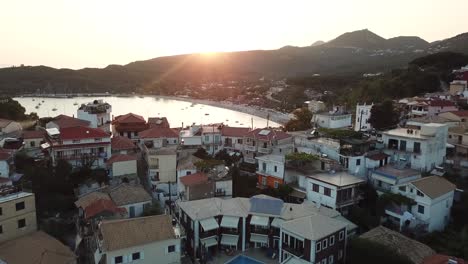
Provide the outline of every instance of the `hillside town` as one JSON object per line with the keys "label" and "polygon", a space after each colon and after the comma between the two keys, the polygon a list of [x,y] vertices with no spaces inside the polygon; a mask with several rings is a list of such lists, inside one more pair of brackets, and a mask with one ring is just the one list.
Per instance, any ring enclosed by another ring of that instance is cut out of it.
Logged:
{"label": "hillside town", "polygon": [[[390,104],[396,118],[388,124],[382,124],[384,118],[375,116],[384,103],[360,102],[352,108],[342,105],[328,105],[319,100],[307,100],[299,111],[311,112],[307,129],[288,131],[284,128],[264,127],[234,127],[219,123],[173,126],[168,118],[155,115],[146,119],[137,113],[114,116],[110,104],[102,100],[94,100],[76,107],[76,116],[59,115],[37,121],[34,125],[27,127],[18,120],[0,119],[0,260],[4,263],[228,263],[235,259],[247,258],[253,263],[355,263],[352,259],[363,252],[362,241],[394,253],[409,263],[420,264],[445,263],[465,263],[463,259],[431,245],[428,237],[466,226],[468,161],[468,111],[462,108],[468,104],[468,67],[454,70],[457,77],[445,91],[395,100]],[[468,243],[449,235],[453,240],[444,243],[458,244],[466,251]],[[0,104],[13,99],[4,97]]]}

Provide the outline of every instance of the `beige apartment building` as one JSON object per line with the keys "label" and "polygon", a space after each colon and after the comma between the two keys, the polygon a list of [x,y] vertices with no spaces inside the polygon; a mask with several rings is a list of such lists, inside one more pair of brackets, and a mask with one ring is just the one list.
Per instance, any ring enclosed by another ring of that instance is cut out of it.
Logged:
{"label": "beige apartment building", "polygon": [[37,230],[35,199],[34,194],[21,191],[12,186],[7,186],[0,188],[0,242],[13,239],[33,232]]}

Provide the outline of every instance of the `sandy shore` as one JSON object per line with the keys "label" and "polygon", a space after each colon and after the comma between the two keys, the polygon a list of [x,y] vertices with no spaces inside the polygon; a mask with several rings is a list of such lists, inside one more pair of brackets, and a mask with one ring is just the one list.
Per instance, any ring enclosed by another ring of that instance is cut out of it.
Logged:
{"label": "sandy shore", "polygon": [[284,125],[291,118],[289,114],[283,113],[275,110],[242,104],[235,104],[231,102],[227,101],[216,101],[200,99],[195,99],[187,97],[167,96],[155,96],[155,97],[167,99],[191,102],[199,104],[209,105],[215,107],[223,108],[252,115],[267,119],[268,115],[271,121]]}

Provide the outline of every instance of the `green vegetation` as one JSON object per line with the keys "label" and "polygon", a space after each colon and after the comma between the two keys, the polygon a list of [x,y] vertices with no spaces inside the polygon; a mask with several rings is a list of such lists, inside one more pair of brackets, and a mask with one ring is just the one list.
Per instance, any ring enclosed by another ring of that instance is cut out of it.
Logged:
{"label": "green vegetation", "polygon": [[297,109],[293,111],[293,113],[295,117],[287,122],[285,126],[285,130],[288,131],[301,131],[309,129],[312,127],[311,122],[311,120],[313,116],[312,112],[307,108],[303,107],[304,108]]}
{"label": "green vegetation", "polygon": [[196,169],[203,172],[207,172],[214,168],[215,166],[219,165],[224,164],[224,160],[208,159],[207,160],[203,160],[195,162],[194,165],[198,168]]}
{"label": "green vegetation", "polygon": [[356,138],[359,139],[362,137],[362,134],[353,130],[340,129],[320,128],[318,130],[320,134],[326,137],[332,138],[335,139]]}
{"label": "green vegetation", "polygon": [[13,98],[5,97],[0,97],[0,118],[8,119],[18,121],[20,121],[28,119],[32,119],[34,120],[38,118],[37,114],[35,113],[31,113],[30,115],[26,115],[25,112],[25,108],[20,105],[17,101],[12,99]]}
{"label": "green vegetation", "polygon": [[399,253],[391,249],[384,245],[365,239],[360,238],[356,238],[349,241],[347,251],[346,259],[346,263],[351,264],[372,264],[376,263],[383,264],[412,264],[413,262],[405,256],[400,255]]}
{"label": "green vegetation", "polygon": [[150,216],[157,215],[161,215],[163,212],[158,202],[153,202],[150,206],[146,206],[143,211],[143,216]]}
{"label": "green vegetation", "polygon": [[286,160],[292,161],[305,162],[309,162],[320,159],[319,158],[319,157],[315,155],[302,152],[295,152],[288,154],[284,157],[286,157]]}
{"label": "green vegetation", "polygon": [[394,127],[398,124],[399,120],[399,113],[395,109],[391,100],[387,100],[382,103],[374,105],[371,110],[371,116],[369,119],[369,123],[376,129],[381,130],[388,129]]}

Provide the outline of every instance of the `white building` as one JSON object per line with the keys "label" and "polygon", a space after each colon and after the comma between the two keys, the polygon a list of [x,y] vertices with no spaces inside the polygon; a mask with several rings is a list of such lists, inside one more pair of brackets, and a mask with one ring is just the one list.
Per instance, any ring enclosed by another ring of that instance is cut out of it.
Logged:
{"label": "white building", "polygon": [[366,183],[363,179],[353,176],[346,172],[324,172],[320,173],[308,175],[307,180],[307,200],[312,201],[323,206],[336,210],[346,215],[350,207],[358,203],[362,198],[359,191],[359,185]]}
{"label": "white building", "polygon": [[341,128],[350,127],[352,124],[352,115],[344,110],[343,108],[338,106],[339,107],[334,107],[334,109],[330,111],[326,112],[315,113],[312,118],[311,122],[317,127],[330,128]]}
{"label": "white building", "polygon": [[362,105],[358,104],[356,107],[356,114],[354,130],[357,131],[368,131],[372,129],[372,125],[369,122],[369,121],[371,114],[371,110],[373,106],[373,103],[369,105],[364,104]]}
{"label": "white building", "polygon": [[410,165],[411,168],[423,171],[429,171],[444,162],[446,154],[446,147],[448,131],[448,126],[445,124],[430,123],[422,125],[420,129],[398,128],[384,132],[382,137],[385,148],[385,153],[391,156],[391,160],[395,162],[405,162]]}
{"label": "white building", "polygon": [[177,237],[171,221],[171,217],[167,215],[159,215],[157,216],[151,216],[132,219],[103,221],[99,226],[98,235],[95,236],[97,247],[94,256],[95,263],[110,263],[114,264],[127,263],[134,263],[143,264],[158,263],[165,264],[180,263],[181,252],[180,247],[180,238]]}
{"label": "white building", "polygon": [[107,103],[102,100],[94,100],[93,102],[86,104],[82,104],[77,111],[77,116],[79,119],[86,120],[90,122],[90,127],[96,128],[100,128],[107,132],[111,131],[110,127],[111,121],[111,113],[112,109],[111,105]]}
{"label": "white building", "polygon": [[421,228],[426,231],[430,232],[437,231],[442,231],[448,225],[450,218],[450,213],[453,202],[454,194],[456,186],[443,178],[438,176],[430,176],[392,187],[391,193],[401,194],[415,202],[411,205],[394,205],[386,208],[385,213],[395,222],[400,225],[400,229],[404,227],[415,228]]}
{"label": "white building", "polygon": [[195,148],[200,146],[202,145],[201,128],[200,126],[196,126],[194,125],[187,128],[182,129],[179,133],[180,143],[180,145],[187,147],[191,147]]}
{"label": "white building", "polygon": [[210,155],[214,155],[219,151],[222,149],[221,132],[222,125],[218,124],[214,124],[210,125],[203,125],[201,128],[201,136],[203,147]]}
{"label": "white building", "polygon": [[223,148],[227,150],[228,151],[239,152],[243,151],[243,139],[246,134],[250,131],[250,128],[242,127],[234,127],[224,126],[221,130],[221,135],[223,144]]}
{"label": "white building", "polygon": [[284,184],[285,166],[285,155],[278,155],[271,154],[267,155],[256,157],[257,161],[257,166],[258,186],[261,188],[269,187],[272,188],[278,188],[280,184]]}
{"label": "white building", "polygon": [[109,176],[113,182],[121,182],[125,178],[129,180],[135,180],[137,177],[137,155],[119,154],[113,154],[111,158],[105,162],[107,166]]}
{"label": "white building", "polygon": [[383,192],[389,192],[394,186],[398,186],[421,178],[421,172],[410,168],[400,167],[396,164],[390,165],[390,164],[371,171],[370,176],[370,182],[378,191]]}

